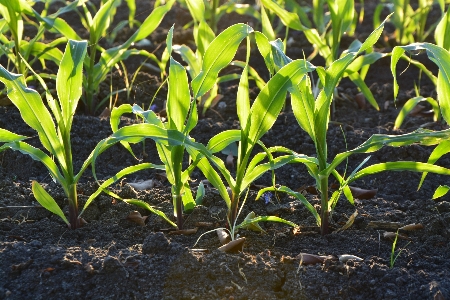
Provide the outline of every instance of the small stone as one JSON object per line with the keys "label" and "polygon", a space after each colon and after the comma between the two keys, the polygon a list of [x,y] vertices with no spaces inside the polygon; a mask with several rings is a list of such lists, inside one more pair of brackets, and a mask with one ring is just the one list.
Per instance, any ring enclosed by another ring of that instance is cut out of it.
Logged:
{"label": "small stone", "polygon": [[142,247],[142,252],[145,254],[163,254],[169,252],[171,249],[170,241],[168,240],[162,232],[157,232],[149,235],[144,241]]}
{"label": "small stone", "polygon": [[446,212],[450,212],[450,202],[444,201],[437,203],[437,210],[441,213]]}
{"label": "small stone", "polygon": [[117,259],[117,258],[111,256],[107,256],[103,261],[102,267],[102,271],[106,272],[107,273],[111,273],[113,272],[120,267],[121,267],[120,263]]}
{"label": "small stone", "polygon": [[41,242],[37,240],[32,240],[29,245],[33,247],[40,248],[42,247],[42,242]]}

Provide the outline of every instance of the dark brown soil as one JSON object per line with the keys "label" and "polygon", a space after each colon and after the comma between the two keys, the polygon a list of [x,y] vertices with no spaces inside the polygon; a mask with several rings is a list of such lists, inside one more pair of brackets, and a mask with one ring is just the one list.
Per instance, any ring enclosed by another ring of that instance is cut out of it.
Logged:
{"label": "dark brown soil", "polygon": [[[430,198],[439,184],[448,184],[448,177],[429,174],[421,190],[416,191],[421,174],[406,172],[385,172],[354,182],[355,187],[379,190],[371,199],[357,200],[353,206],[344,198],[340,199],[332,216],[332,227],[340,228],[356,210],[358,214],[351,228],[324,236],[317,233],[314,218],[299,201],[283,195],[268,202],[255,200],[257,190],[252,190],[241,214],[241,219],[253,210],[258,215],[276,215],[302,226],[299,234],[287,226],[273,223],[260,223],[265,233],[243,230],[238,233],[246,238],[243,253],[226,254],[216,250],[220,245],[215,233],[205,234],[194,247],[201,234],[226,224],[226,206],[215,189],[207,188],[204,203],[185,216],[185,228],[194,228],[197,222],[211,222],[213,227],[202,227],[193,235],[172,235],[163,229],[169,227],[167,223],[145,211],[102,195],[93,202],[84,215],[87,224],[78,230],[69,230],[60,219],[38,205],[31,192],[31,180],[38,180],[67,212],[68,208],[62,189],[52,181],[43,165],[20,153],[8,150],[0,154],[0,293],[0,299],[412,299],[450,299],[450,201],[448,196],[435,201]],[[390,59],[386,58],[372,66],[366,80],[381,108],[380,112],[370,107],[361,110],[352,100],[337,99],[335,123],[330,124],[328,138],[330,159],[340,152],[356,147],[375,133],[398,134],[409,132],[428,122],[427,128],[438,130],[446,127],[426,117],[408,117],[401,130],[393,130],[393,123],[402,103],[414,95],[414,85],[419,73],[411,67],[400,77],[401,94],[396,108],[392,93],[392,77],[389,67]],[[112,189],[123,197],[141,199],[157,207],[171,217],[173,211],[170,186],[153,171],[145,171],[128,177]],[[235,108],[236,82],[222,86],[222,109],[209,110],[191,133],[198,142],[205,143],[215,134],[238,126]],[[97,142],[111,134],[109,121],[79,114],[75,116],[72,134],[75,170],[79,169]],[[300,153],[315,155],[313,143],[298,125],[288,105],[263,140],[267,146],[282,145]],[[99,179],[106,179],[125,167],[138,162],[120,146],[114,146],[99,157],[96,167]],[[400,148],[386,147],[372,154],[368,164],[400,160],[426,161],[433,148],[415,146]],[[392,268],[390,262],[392,241],[384,238],[385,229],[370,226],[370,222],[396,222],[402,225],[421,223],[424,229],[408,232],[409,240],[398,240],[395,252],[402,251]],[[276,171],[277,183],[298,190],[315,185],[302,165],[288,165]],[[156,75],[142,72],[138,75],[131,101],[123,97],[120,101],[148,105],[161,81]],[[0,127],[31,137],[28,142],[39,147],[37,135],[23,123],[17,109],[3,106],[0,110]],[[177,7],[166,18],[162,26],[152,37],[152,50],[157,49],[171,24],[179,18],[178,43],[188,43],[192,33],[188,31],[184,35],[181,27],[190,16]],[[81,205],[98,188],[89,169],[82,178],[78,188]],[[141,145],[134,145],[136,156],[157,164],[159,159],[153,143],[148,141],[144,152]],[[331,256],[322,264],[299,266],[299,253]],[[149,179],[159,180],[160,186],[144,191],[135,191],[127,183]],[[125,219],[135,209],[149,217],[144,227]],[[370,2],[366,4],[366,19],[358,35],[363,36],[370,30],[370,15],[375,5]],[[365,159],[365,155],[350,156],[347,167],[347,175]],[[352,97],[358,93],[356,87],[344,80],[338,90]],[[425,96],[435,95],[434,87],[423,77],[420,87],[421,93]],[[344,254],[359,256],[363,261],[340,262],[337,257]],[[302,53],[302,43],[298,42],[287,52],[293,58]],[[194,191],[203,177],[198,170],[192,175]],[[306,197],[316,206],[321,204],[317,195],[306,192]],[[164,88],[154,102],[161,110],[165,96]],[[270,186],[270,175],[265,175],[255,183]],[[438,160],[440,165],[450,167],[449,155]],[[142,60],[134,58],[128,62],[131,70]],[[123,125],[134,123],[133,119],[124,118]],[[425,57],[419,56],[430,68],[434,68]],[[142,19],[150,12],[141,12],[137,17]],[[114,83],[120,89],[120,76],[112,75],[119,79]],[[255,63],[262,63],[254,52]],[[258,92],[255,87],[251,96],[256,97]],[[406,64],[399,64],[399,70],[406,68]],[[126,16],[125,7],[120,13]],[[344,171],[345,164],[338,169]]]}

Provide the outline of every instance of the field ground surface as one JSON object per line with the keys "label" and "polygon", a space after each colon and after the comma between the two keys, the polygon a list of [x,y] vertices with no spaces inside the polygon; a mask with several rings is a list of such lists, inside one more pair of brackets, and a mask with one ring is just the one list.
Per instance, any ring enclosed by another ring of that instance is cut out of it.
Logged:
{"label": "field ground surface", "polygon": [[[255,201],[258,188],[251,190],[240,218],[252,211],[259,215],[276,215],[301,225],[299,233],[279,223],[261,223],[264,233],[242,230],[238,234],[247,238],[242,253],[226,254],[216,250],[220,245],[215,232],[206,234],[193,246],[202,233],[226,224],[226,206],[215,189],[207,186],[203,204],[184,216],[186,229],[198,227],[198,222],[208,222],[212,227],[200,227],[194,235],[174,235],[166,230],[170,226],[156,216],[103,194],[94,201],[83,216],[87,224],[78,230],[69,230],[60,219],[38,205],[31,192],[31,180],[38,180],[67,212],[67,204],[62,188],[54,183],[43,165],[20,153],[8,150],[0,154],[0,299],[272,299],[450,299],[450,197],[444,197],[436,201],[431,199],[434,191],[440,184],[448,184],[448,177],[429,174],[421,189],[417,190],[421,174],[408,172],[384,172],[354,182],[353,187],[378,191],[367,199],[356,199],[353,206],[342,196],[331,218],[333,232],[325,237],[319,234],[313,217],[300,202],[286,195]],[[366,80],[381,109],[377,111],[370,106],[360,108],[353,99],[358,92],[350,81],[342,81],[338,89],[340,97],[336,100],[335,117],[328,130],[328,155],[330,159],[340,152],[357,147],[372,135],[378,133],[395,135],[413,131],[420,126],[436,131],[447,127],[425,115],[408,116],[400,130],[394,130],[394,121],[403,103],[414,95],[414,83],[418,84],[422,95],[435,96],[434,88],[425,77],[419,82],[418,71],[411,66],[399,77],[400,93],[397,103],[393,100],[392,76],[389,68],[390,58],[383,58],[371,67]],[[141,199],[162,210],[169,216],[174,215],[169,183],[155,171],[150,170],[130,175],[112,188],[120,197]],[[221,85],[222,102],[201,117],[191,136],[205,144],[213,135],[225,130],[238,128],[236,104],[237,81]],[[109,120],[83,115],[81,109],[74,119],[72,134],[75,170],[79,169],[98,141],[111,134]],[[272,129],[262,139],[266,146],[282,145],[300,153],[315,155],[314,145],[306,133],[301,130],[288,103]],[[183,30],[181,26],[190,21],[188,12],[176,5],[165,18],[159,29],[150,36],[152,44],[145,49],[160,55],[165,46],[165,37],[172,23],[176,22],[174,43],[192,45],[192,30]],[[302,192],[313,205],[321,204],[305,166],[293,164],[275,170],[277,183]],[[108,178],[123,168],[138,162],[123,147],[116,145],[102,154],[96,164],[97,175],[100,180]],[[426,162],[433,148],[414,145],[401,148],[386,147],[371,155],[368,164],[398,160]],[[140,70],[129,100],[121,94],[119,101],[148,106],[161,81],[157,73]],[[39,147],[36,133],[23,123],[17,110],[12,106],[0,107],[0,127],[31,137],[28,142]],[[423,229],[407,232],[407,239],[398,239],[394,254],[401,252],[391,269],[392,240],[384,238],[386,232],[395,232],[396,227],[414,223],[423,225]],[[292,58],[299,58],[312,50],[300,33],[291,32],[294,41],[286,53]],[[81,205],[98,187],[89,169],[78,185]],[[159,158],[153,142],[147,141],[143,149],[142,143],[133,147],[136,156],[150,162],[159,163]],[[364,39],[370,33],[375,2],[366,1],[365,21],[357,28],[356,36]],[[338,170],[350,174],[368,155],[353,155]],[[301,253],[327,256],[323,263],[299,266]],[[150,2],[137,0],[137,18],[142,21],[151,11]],[[261,58],[254,50],[250,61],[267,81],[268,76]],[[219,24],[224,27],[239,22],[255,21],[232,13]],[[153,179],[154,188],[141,191],[133,189],[129,183]],[[144,227],[128,220],[127,215],[136,210],[147,217]],[[134,56],[125,62],[131,74],[144,59]],[[120,88],[124,85],[122,75],[115,71],[112,75],[113,88]],[[198,170],[193,172],[191,185],[194,191],[204,178]],[[357,215],[352,226],[346,230],[337,231],[356,210]],[[154,100],[157,108],[163,107],[166,91],[164,87]],[[271,179],[268,173],[256,181],[257,187],[271,185]],[[127,19],[127,9],[124,4],[118,11],[117,20]],[[436,72],[433,65],[423,54],[416,57]],[[443,156],[437,164],[450,168],[449,156]],[[343,262],[337,258],[345,254],[361,257]],[[122,119],[122,126],[136,122],[132,115]],[[81,27],[75,15],[67,19],[76,28]],[[119,34],[119,42],[132,34],[126,30]],[[100,92],[106,95],[110,89],[108,79]],[[378,43],[379,51],[389,51],[385,44]],[[250,97],[255,97],[259,91],[253,86]],[[399,71],[407,68],[407,63],[399,63]],[[245,57],[245,48],[237,54]],[[321,65],[318,59],[312,62]]]}

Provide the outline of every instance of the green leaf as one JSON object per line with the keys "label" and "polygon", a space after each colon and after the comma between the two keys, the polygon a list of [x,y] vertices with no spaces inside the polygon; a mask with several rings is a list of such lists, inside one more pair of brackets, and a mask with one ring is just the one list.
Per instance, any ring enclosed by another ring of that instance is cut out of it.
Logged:
{"label": "green leaf", "polygon": [[239,130],[227,130],[219,133],[211,138],[207,145],[207,147],[212,153],[216,153],[221,151],[231,144],[231,143],[239,141],[241,138],[241,131]]}
{"label": "green leaf", "polygon": [[190,48],[185,45],[173,45],[173,51],[181,56],[184,62],[186,62],[188,65],[187,69],[191,78],[192,79],[196,77],[200,72],[201,68],[201,61]]}
{"label": "green leaf", "polygon": [[295,60],[290,63],[278,71],[270,80],[258,95],[253,104],[250,111],[250,115],[245,132],[250,142],[254,144],[258,140],[272,127],[284,104],[287,91],[293,85],[297,85],[306,73],[312,71],[315,67],[305,60]]}
{"label": "green leaf", "polygon": [[285,224],[293,227],[297,227],[299,226],[292,222],[279,217],[273,216],[260,216],[252,219],[249,219],[245,220],[240,224],[235,227],[235,229],[243,228],[248,227],[252,224],[262,222],[266,222],[268,221],[273,222],[277,222]]}
{"label": "green leaf", "polygon": [[272,25],[265,10],[263,5],[261,5],[261,17],[262,31],[263,35],[269,39],[270,40],[274,40],[276,39],[276,35],[272,27]]}
{"label": "green leaf", "polygon": [[266,36],[260,32],[256,31],[255,32],[255,40],[257,44],[258,49],[264,59],[264,61],[271,75],[273,75],[275,72],[273,60],[271,56],[272,54],[271,46]]}
{"label": "green leaf", "polygon": [[57,215],[68,225],[69,225],[69,223],[63,212],[56,202],[45,190],[37,181],[32,181],[32,190],[33,194],[38,202],[45,208],[51,212]]}
{"label": "green leaf", "polygon": [[79,215],[80,217],[86,209],[96,197],[102,193],[103,191],[123,177],[136,172],[147,169],[153,168],[161,170],[165,170],[164,166],[151,164],[152,163],[143,163],[136,165],[127,167],[123,169],[116,174],[112,177],[104,181],[94,193],[90,195],[83,208]]}
{"label": "green leaf", "polygon": [[[427,162],[427,163],[432,164],[433,164],[441,157],[449,152],[450,152],[450,140],[447,140],[440,142],[437,146],[432,152]],[[426,171],[424,174],[423,172],[418,188],[419,190],[421,186],[427,175]]]}
{"label": "green leaf", "polygon": [[87,50],[87,41],[77,41],[69,40],[66,47],[57,75],[56,83],[56,87],[62,114],[63,121],[65,124],[65,130],[68,131],[64,134],[69,134],[72,122],[72,119],[74,115],[80,98],[82,93],[82,85],[83,75],[82,71],[84,58]]}
{"label": "green leaf", "polygon": [[291,162],[295,157],[292,155],[286,155],[274,158],[273,161],[261,164],[256,166],[252,168],[247,169],[244,177],[241,184],[241,190],[243,190],[253,182],[260,177],[266,172],[270,170],[274,170],[283,166]]}
{"label": "green leaf", "polygon": [[450,130],[446,130],[434,132],[419,130],[411,133],[396,136],[379,134],[372,135],[368,140],[356,148],[342,153],[338,154],[324,171],[322,175],[331,174],[331,170],[333,170],[345,159],[351,155],[357,153],[370,153],[376,151],[385,146],[391,146],[395,147],[406,146],[414,144],[419,144],[428,146],[438,144],[450,139]]}
{"label": "green leaf", "polygon": [[311,84],[309,76],[305,75],[303,79],[300,82],[298,86],[294,86],[290,89],[291,95],[291,103],[293,112],[296,119],[302,129],[306,131],[313,141],[315,140],[314,117],[314,110],[315,100],[311,88]]}
{"label": "green leaf", "polygon": [[319,225],[320,227],[321,220],[320,216],[317,211],[301,193],[296,192],[285,186],[282,186],[278,188],[270,187],[262,189],[258,192],[256,199],[258,200],[264,193],[269,191],[278,192],[284,192],[300,201],[310,212],[315,217],[317,225]]}
{"label": "green leaf", "polygon": [[425,50],[430,60],[432,60],[439,68],[438,78],[436,83],[437,87],[438,100],[441,108],[441,112],[446,122],[450,124],[450,54],[447,50],[435,45],[427,43],[416,43],[406,46],[398,46],[393,49],[391,64],[391,71],[394,77],[394,97],[396,97],[398,93],[398,85],[396,77],[396,64],[405,51],[412,51]]}
{"label": "green leaf", "polygon": [[425,101],[427,101],[434,104],[431,105],[438,107],[436,108],[439,109],[438,106],[435,100],[430,97],[426,98],[425,98],[421,96],[417,96],[408,100],[407,101],[402,108],[395,121],[394,129],[399,129],[404,120],[409,113],[416,107],[418,103]]}
{"label": "green leaf", "polygon": [[190,107],[190,103],[191,99],[187,75],[184,67],[171,57],[170,60],[167,103],[168,129],[175,129],[183,132],[185,123]]}
{"label": "green leaf", "polygon": [[236,103],[238,116],[240,123],[241,128],[245,128],[247,121],[249,117],[250,107],[249,87],[248,80],[248,70],[249,66],[248,65],[250,53],[250,42],[247,38],[247,55],[246,64],[241,75],[238,88],[237,95]]}
{"label": "green leaf", "polygon": [[165,213],[159,210],[154,208],[154,207],[143,201],[135,199],[121,199],[125,202],[129,204],[132,204],[143,208],[146,209],[162,218],[171,225],[176,228],[177,228],[177,225],[169,219]]}
{"label": "green leaf", "polygon": [[92,26],[90,29],[90,33],[91,37],[90,42],[97,43],[102,36],[103,36],[110,25],[114,16],[115,12],[112,12],[112,10],[115,10],[115,4],[116,0],[107,0],[107,2],[102,4],[100,8],[95,15],[92,21]]}
{"label": "green leaf", "polygon": [[31,158],[44,164],[44,165],[48,170],[53,178],[65,188],[66,188],[67,183],[65,179],[61,174],[58,167],[52,159],[46,154],[41,150],[34,147],[24,142],[18,141],[14,141],[16,142],[11,142],[3,144],[0,148],[0,152],[8,148],[13,150],[17,150],[24,154],[29,155]]}
{"label": "green leaf", "polygon": [[28,138],[28,137],[16,134],[5,129],[0,128],[0,142],[4,143],[15,142],[21,141]]}
{"label": "green leaf", "polygon": [[53,155],[57,157],[63,169],[68,170],[63,152],[63,146],[57,135],[51,114],[45,106],[39,94],[34,90],[28,88],[22,75],[14,74],[9,72],[0,65],[0,81],[4,83],[7,89],[8,97],[11,101],[19,110],[24,121],[32,128],[37,131],[40,140],[43,146]]}
{"label": "green leaf", "polygon": [[403,171],[426,172],[430,172],[442,175],[450,175],[450,169],[426,163],[417,162],[411,161],[402,161],[400,162],[390,162],[375,164],[367,167],[356,173],[355,176],[348,182],[350,183],[361,178],[365,176],[374,174],[386,171]]}
{"label": "green leaf", "polygon": [[294,13],[289,12],[285,10],[279,5],[275,2],[271,0],[261,0],[261,3],[264,7],[268,9],[277,15],[285,26],[289,27],[296,30],[302,31],[304,28],[299,19],[298,15]]}
{"label": "green leaf", "polygon": [[253,32],[253,28],[244,24],[235,24],[226,29],[213,40],[206,51],[203,59],[202,70],[198,76],[191,83],[195,99],[202,96],[211,89],[216,82],[219,72],[231,62],[237,50],[239,45],[243,39]]}
{"label": "green leaf", "polygon": [[448,9],[445,14],[441,19],[435,30],[435,32],[434,37],[437,45],[447,50],[448,51],[450,51],[450,9]]}
{"label": "green leaf", "polygon": [[195,201],[196,205],[201,205],[203,202],[203,198],[205,195],[205,188],[203,182],[200,182],[200,183],[197,190]]}
{"label": "green leaf", "polygon": [[436,190],[433,195],[432,199],[434,200],[438,198],[442,197],[447,194],[450,189],[450,187],[446,185],[442,186],[441,184]]}

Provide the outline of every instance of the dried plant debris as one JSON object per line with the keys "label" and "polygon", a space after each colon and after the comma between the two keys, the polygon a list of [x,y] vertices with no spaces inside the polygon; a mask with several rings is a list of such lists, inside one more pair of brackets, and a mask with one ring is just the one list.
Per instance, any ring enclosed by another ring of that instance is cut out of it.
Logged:
{"label": "dried plant debris", "polygon": [[406,235],[402,234],[398,234],[394,232],[386,232],[382,234],[385,239],[392,240],[392,241],[395,240],[396,236],[400,239],[409,240],[413,240]]}
{"label": "dried plant debris", "polygon": [[370,199],[376,196],[378,189],[366,190],[368,189],[363,189],[356,187],[349,186],[350,189],[354,198],[361,199]]}
{"label": "dried plant debris", "polygon": [[147,180],[145,181],[132,183],[128,183],[128,185],[132,187],[133,189],[141,191],[142,190],[146,190],[150,189],[154,187],[154,181],[152,180]]}
{"label": "dried plant debris", "polygon": [[130,212],[126,219],[130,221],[138,224],[141,226],[146,226],[144,225],[148,222],[147,220],[148,216],[143,216],[137,211],[132,211],[134,212]]}
{"label": "dried plant debris", "polygon": [[218,248],[218,250],[223,252],[230,253],[238,253],[243,251],[243,247],[245,242],[245,237],[241,237],[241,238],[236,239]]}
{"label": "dried plant debris", "polygon": [[352,260],[358,262],[362,262],[363,260],[363,259],[357,256],[348,254],[338,255],[340,262],[345,263],[350,260]]}
{"label": "dried plant debris", "polygon": [[424,228],[424,226],[420,223],[414,223],[410,224],[400,227],[399,230],[410,231],[414,231],[419,230]]}

